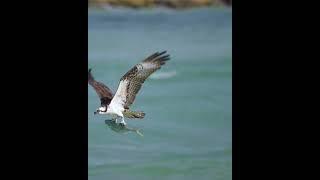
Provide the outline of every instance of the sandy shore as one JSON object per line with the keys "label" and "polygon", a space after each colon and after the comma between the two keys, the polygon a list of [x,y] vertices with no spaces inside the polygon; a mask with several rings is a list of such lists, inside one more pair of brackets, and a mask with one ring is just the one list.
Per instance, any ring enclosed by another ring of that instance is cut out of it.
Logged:
{"label": "sandy shore", "polygon": [[177,9],[182,8],[202,7],[207,6],[231,6],[232,4],[232,0],[88,0],[88,3],[89,7],[96,6],[96,7],[103,6],[115,6],[134,8],[139,8],[156,7],[160,6],[164,7],[173,8]]}

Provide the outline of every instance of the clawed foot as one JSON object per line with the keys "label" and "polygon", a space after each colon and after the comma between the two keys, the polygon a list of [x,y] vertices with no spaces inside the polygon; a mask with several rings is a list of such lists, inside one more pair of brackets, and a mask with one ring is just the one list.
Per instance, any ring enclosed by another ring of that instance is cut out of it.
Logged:
{"label": "clawed foot", "polygon": [[126,124],[124,120],[122,119],[123,120],[119,123],[124,126],[126,125]]}
{"label": "clawed foot", "polygon": [[126,126],[126,124],[124,120],[122,120],[119,124],[123,126]]}
{"label": "clawed foot", "polygon": [[116,117],[115,122],[118,124],[124,126],[126,126],[126,121],[125,123],[124,119],[123,117],[119,123],[118,117],[117,119]]}

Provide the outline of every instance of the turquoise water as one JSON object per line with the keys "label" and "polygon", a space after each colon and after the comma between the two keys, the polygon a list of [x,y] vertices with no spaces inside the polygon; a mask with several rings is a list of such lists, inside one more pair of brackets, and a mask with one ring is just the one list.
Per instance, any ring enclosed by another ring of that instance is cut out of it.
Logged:
{"label": "turquoise water", "polygon": [[144,111],[146,115],[145,120],[127,121],[130,127],[141,129],[144,138],[134,133],[120,134],[113,131],[104,123],[106,116],[94,116],[93,112],[99,105],[99,100],[93,89],[88,85],[89,110],[88,119],[89,160],[88,168],[89,180],[126,179],[148,179],[221,180],[232,180],[232,51],[232,10],[220,8],[202,8],[193,10],[177,11],[163,9],[143,10],[111,9],[106,11],[89,9],[89,67],[92,67],[94,76],[107,85],[115,92],[120,78],[134,65],[155,51],[167,50],[172,59],[159,71],[146,81],[138,95],[131,109]]}

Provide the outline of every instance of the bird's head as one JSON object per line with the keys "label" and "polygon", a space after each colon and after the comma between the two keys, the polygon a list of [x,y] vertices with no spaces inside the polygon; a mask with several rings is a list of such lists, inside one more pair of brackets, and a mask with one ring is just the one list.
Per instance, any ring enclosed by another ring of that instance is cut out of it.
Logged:
{"label": "bird's head", "polygon": [[94,115],[99,114],[105,114],[107,110],[107,107],[103,106],[101,107],[99,107],[94,113]]}

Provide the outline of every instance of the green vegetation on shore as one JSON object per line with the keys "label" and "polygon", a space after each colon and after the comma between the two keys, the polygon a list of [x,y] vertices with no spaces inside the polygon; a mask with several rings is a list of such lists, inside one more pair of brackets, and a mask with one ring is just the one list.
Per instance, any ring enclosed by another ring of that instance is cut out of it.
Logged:
{"label": "green vegetation on shore", "polygon": [[92,6],[100,7],[101,6],[112,6],[117,7],[117,6],[133,8],[154,7],[163,6],[161,7],[176,8],[189,8],[193,7],[214,6],[231,6],[232,2],[232,0],[88,0],[88,3],[89,7]]}

